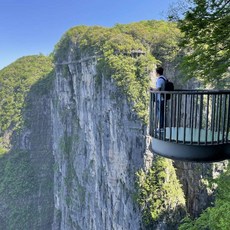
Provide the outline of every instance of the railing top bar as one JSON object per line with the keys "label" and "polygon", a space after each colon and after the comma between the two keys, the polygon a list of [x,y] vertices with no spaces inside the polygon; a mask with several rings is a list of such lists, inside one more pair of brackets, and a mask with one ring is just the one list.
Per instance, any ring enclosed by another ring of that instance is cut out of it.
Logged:
{"label": "railing top bar", "polygon": [[174,94],[208,94],[206,95],[211,94],[230,94],[230,90],[198,90],[194,89],[196,90],[178,89],[173,90],[175,91],[164,91],[154,90],[149,92],[154,93],[161,93],[165,94],[163,93]]}

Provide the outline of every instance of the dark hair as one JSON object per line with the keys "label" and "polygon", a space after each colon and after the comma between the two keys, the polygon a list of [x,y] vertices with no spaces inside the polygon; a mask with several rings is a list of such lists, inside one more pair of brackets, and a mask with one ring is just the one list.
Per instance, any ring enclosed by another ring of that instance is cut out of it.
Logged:
{"label": "dark hair", "polygon": [[163,73],[164,69],[162,67],[158,67],[157,66],[156,71],[159,75],[163,75]]}

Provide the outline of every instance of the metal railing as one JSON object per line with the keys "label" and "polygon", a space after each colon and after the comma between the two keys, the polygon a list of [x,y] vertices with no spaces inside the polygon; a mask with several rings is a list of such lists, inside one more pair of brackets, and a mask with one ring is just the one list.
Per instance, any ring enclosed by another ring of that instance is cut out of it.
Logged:
{"label": "metal railing", "polygon": [[[202,145],[213,145],[230,143],[230,90],[214,91],[216,90],[176,90],[171,92],[161,91],[151,91],[150,108],[150,135],[154,138],[169,142],[173,142],[181,144]],[[170,99],[166,100],[168,96]]]}

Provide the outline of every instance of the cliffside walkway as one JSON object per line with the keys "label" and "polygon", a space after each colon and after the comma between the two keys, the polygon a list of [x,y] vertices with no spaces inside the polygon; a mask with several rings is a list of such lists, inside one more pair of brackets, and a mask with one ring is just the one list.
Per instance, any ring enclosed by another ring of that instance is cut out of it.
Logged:
{"label": "cliffside walkway", "polygon": [[[188,161],[203,162],[212,162],[230,159],[230,90],[223,90],[219,91],[213,90],[176,90],[171,92],[161,91],[154,91],[150,93],[151,97],[150,102],[150,134],[152,137],[152,148],[155,153],[171,159]],[[162,106],[161,111],[159,110],[159,101],[162,97],[166,103],[161,102]],[[166,101],[166,94],[170,94],[170,99]],[[161,126],[160,125],[160,119],[162,119]]]}

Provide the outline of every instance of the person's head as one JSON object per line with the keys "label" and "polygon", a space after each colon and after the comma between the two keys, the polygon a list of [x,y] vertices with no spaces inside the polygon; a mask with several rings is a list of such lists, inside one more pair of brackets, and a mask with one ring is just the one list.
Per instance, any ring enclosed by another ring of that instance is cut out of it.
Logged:
{"label": "person's head", "polygon": [[164,69],[161,67],[157,67],[156,69],[156,73],[159,75],[163,75],[163,73]]}

